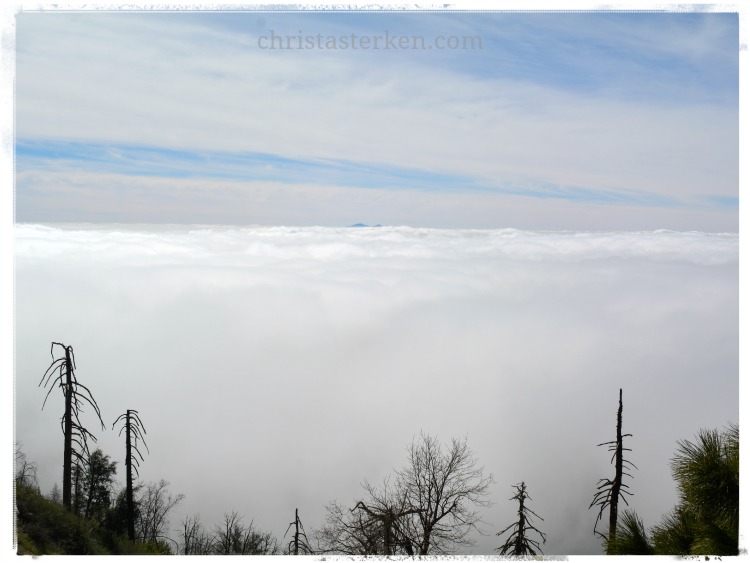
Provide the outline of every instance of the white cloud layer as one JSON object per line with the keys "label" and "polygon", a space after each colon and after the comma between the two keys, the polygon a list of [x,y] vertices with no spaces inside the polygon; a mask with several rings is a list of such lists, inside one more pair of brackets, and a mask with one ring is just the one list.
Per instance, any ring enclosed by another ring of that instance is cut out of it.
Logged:
{"label": "white cloud layer", "polygon": [[[624,388],[624,420],[636,466],[632,505],[650,526],[677,501],[668,465],[678,439],[691,438],[700,427],[718,427],[738,417],[738,236],[687,232],[536,232],[513,230],[445,230],[393,227],[375,229],[263,227],[16,226],[16,424],[29,458],[38,462],[43,492],[61,479],[60,399],[55,393],[41,413],[44,392],[36,386],[49,362],[50,341],[74,345],[80,380],[91,388],[108,424],[129,407],[141,412],[151,452],[141,467],[144,481],[166,479],[187,497],[171,521],[175,529],[184,514],[198,512],[208,527],[233,509],[281,537],[297,507],[308,531],[322,522],[324,504],[333,499],[350,504],[364,478],[376,482],[405,461],[405,446],[420,429],[447,439],[464,435],[497,482],[491,494],[496,505],[484,513],[488,537],[477,537],[476,553],[488,553],[500,543],[494,534],[512,521],[511,485],[525,479],[549,539],[544,553],[594,553],[600,549],[592,531],[595,513],[587,510],[598,479],[613,472],[606,451],[595,445],[613,438],[618,388]],[[98,432],[101,447],[122,465],[123,448],[114,431]]]}

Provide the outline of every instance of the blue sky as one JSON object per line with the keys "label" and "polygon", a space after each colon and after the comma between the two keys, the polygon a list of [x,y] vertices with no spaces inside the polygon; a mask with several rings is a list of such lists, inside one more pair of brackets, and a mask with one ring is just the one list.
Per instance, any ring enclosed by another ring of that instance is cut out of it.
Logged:
{"label": "blue sky", "polygon": [[[715,13],[292,13],[270,12],[198,13],[26,13],[16,16],[16,220],[26,222],[87,221],[336,225],[363,222],[420,226],[603,229],[668,228],[682,230],[738,231],[738,15]],[[479,38],[482,49],[263,49],[271,35],[334,38],[340,48],[341,37],[418,36],[434,48],[437,38]]]}

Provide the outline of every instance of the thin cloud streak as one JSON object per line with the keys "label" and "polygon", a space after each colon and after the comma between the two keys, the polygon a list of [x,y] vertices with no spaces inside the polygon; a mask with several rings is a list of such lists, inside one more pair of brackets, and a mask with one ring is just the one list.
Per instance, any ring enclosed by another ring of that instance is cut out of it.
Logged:
{"label": "thin cloud streak", "polygon": [[[15,149],[21,170],[34,170],[36,178],[42,172],[70,174],[81,167],[93,173],[165,178],[202,178],[208,181],[216,179],[267,181],[296,184],[305,183],[313,176],[323,185],[405,190],[412,189],[439,192],[447,190],[465,192],[482,191],[540,198],[548,198],[610,204],[626,202],[644,206],[679,207],[714,202],[723,210],[738,210],[737,197],[716,195],[683,200],[674,197],[633,190],[604,190],[534,181],[477,183],[470,177],[453,176],[406,168],[379,166],[340,160],[295,160],[267,154],[249,153],[224,153],[213,151],[179,151],[148,147],[47,142],[43,143],[19,143]],[[25,215],[30,211],[23,198],[21,204],[22,220],[28,220]],[[22,181],[23,192],[34,187]],[[21,173],[22,180],[27,174]]]}
{"label": "thin cloud streak", "polygon": [[422,226],[446,228],[505,228],[577,230],[584,226],[592,230],[632,229],[645,230],[664,228],[675,230],[692,230],[699,226],[705,231],[721,232],[738,230],[739,218],[731,199],[702,195],[675,201],[665,196],[636,192],[609,192],[559,186],[525,183],[521,186],[477,187],[473,189],[451,189],[449,182],[439,189],[405,189],[400,181],[372,188],[343,185],[336,186],[308,183],[200,178],[175,178],[84,172],[61,167],[57,164],[17,173],[17,220],[24,222],[45,222],[190,223],[252,225],[346,226],[355,223]]}

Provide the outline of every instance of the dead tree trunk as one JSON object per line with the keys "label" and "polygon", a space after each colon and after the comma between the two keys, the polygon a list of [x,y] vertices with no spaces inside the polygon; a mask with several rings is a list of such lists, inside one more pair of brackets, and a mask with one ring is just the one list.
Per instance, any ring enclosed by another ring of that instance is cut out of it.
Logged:
{"label": "dead tree trunk", "polygon": [[525,504],[525,499],[531,499],[526,490],[525,481],[518,485],[513,485],[517,492],[510,500],[518,500],[518,521],[510,525],[496,535],[503,535],[505,532],[512,531],[506,541],[501,547],[497,548],[501,555],[511,555],[516,556],[533,555],[537,555],[537,549],[541,554],[541,549],[538,541],[529,537],[529,532],[536,532],[542,538],[542,543],[546,543],[546,535],[537,528],[531,523],[532,515],[542,520],[544,519],[540,517]]}
{"label": "dead tree trunk", "polygon": [[313,554],[313,551],[310,545],[298,513],[298,509],[295,507],[295,518],[294,522],[290,523],[285,533],[285,537],[291,527],[294,526],[295,530],[293,537],[288,546],[288,554],[298,555],[302,552],[308,554]]}
{"label": "dead tree trunk", "polygon": [[128,519],[128,537],[131,542],[135,542],[135,531],[134,513],[133,490],[132,466],[131,437],[131,431],[129,423],[129,410],[128,412],[128,421],[126,425],[126,504]]}
{"label": "dead tree trunk", "polygon": [[[62,388],[65,400],[65,410],[61,420],[61,424],[64,436],[63,485],[63,504],[69,511],[72,507],[72,483],[73,461],[74,457],[80,463],[87,463],[89,454],[88,439],[96,441],[95,436],[84,427],[80,420],[80,416],[84,402],[88,403],[94,409],[103,430],[104,426],[99,408],[89,389],[78,382],[75,373],[75,359],[72,347],[56,342],[52,342],[50,351],[53,361],[45,372],[39,385],[49,387],[42,409],[55,386]],[[54,351],[56,346],[61,347],[64,351],[64,356],[55,359]]]}
{"label": "dead tree trunk", "polygon": [[[624,451],[633,451],[629,448],[625,448],[623,444],[624,438],[633,434],[622,434],[622,413],[623,409],[622,396],[622,389],[619,389],[619,402],[617,414],[616,440],[602,443],[597,446],[607,445],[609,451],[614,452],[611,459],[615,464],[615,479],[600,479],[594,498],[589,508],[596,505],[600,508],[594,528],[594,532],[607,542],[607,552],[609,553],[616,536],[618,516],[618,505],[621,498],[628,506],[626,495],[633,495],[625,489],[630,488],[623,481],[624,476],[633,477],[625,469],[625,465],[636,468],[634,464],[624,458]],[[609,506],[609,530],[606,536],[595,528],[602,517],[604,510]]]}
{"label": "dead tree trunk", "polygon": [[65,508],[71,510],[72,490],[72,460],[73,456],[72,439],[72,407],[73,403],[72,380],[72,370],[71,347],[67,346],[65,349],[65,383],[63,389],[65,400],[64,429],[63,495],[63,504]]}
{"label": "dead tree trunk", "polygon": [[[124,421],[123,427],[120,431],[120,436],[125,429],[126,453],[125,461],[126,473],[126,501],[128,536],[130,541],[135,543],[135,505],[133,495],[133,474],[138,475],[139,462],[138,458],[143,461],[143,457],[138,447],[138,440],[140,439],[146,447],[148,452],[148,447],[143,436],[146,432],[137,411],[128,409],[124,414],[119,416],[113,424],[113,430],[118,421]],[[133,455],[134,451],[138,457]]]}
{"label": "dead tree trunk", "polygon": [[615,458],[615,478],[612,484],[612,502],[610,503],[609,524],[609,534],[608,545],[612,545],[616,535],[617,522],[618,518],[618,501],[622,487],[623,467],[623,447],[622,424],[622,412],[623,408],[622,401],[622,389],[619,390],[619,405],[617,413],[616,443]]}
{"label": "dead tree trunk", "polygon": [[299,555],[299,525],[300,523],[298,513],[298,509],[295,509],[295,523],[294,546],[294,556]]}
{"label": "dead tree trunk", "polygon": [[75,475],[73,491],[74,491],[72,507],[74,515],[80,515],[81,491],[81,486],[80,482],[81,478],[81,471],[80,464],[76,462],[75,469]]}

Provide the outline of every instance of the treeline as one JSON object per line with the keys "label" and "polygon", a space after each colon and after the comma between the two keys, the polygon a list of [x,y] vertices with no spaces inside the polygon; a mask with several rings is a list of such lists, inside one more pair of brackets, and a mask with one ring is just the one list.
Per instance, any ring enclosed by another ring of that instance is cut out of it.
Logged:
{"label": "treeline", "polygon": [[36,464],[27,460],[20,444],[16,444],[15,461],[16,521],[15,531],[19,555],[63,554],[68,555],[96,554],[170,554],[176,552],[177,547],[169,537],[169,512],[183,497],[169,494],[167,481],[137,485],[137,532],[135,542],[128,537],[124,490],[116,493],[115,464],[98,449],[91,454],[91,464],[83,473],[73,496],[74,510],[64,507],[59,487],[55,484],[49,493],[42,495],[36,477]]}
{"label": "treeline", "polygon": [[[54,387],[61,387],[66,406],[61,421],[64,438],[63,491],[56,484],[45,499],[38,491],[35,463],[28,461],[19,444],[16,449],[17,524],[19,553],[102,553],[148,553],[202,555],[338,554],[343,555],[433,555],[458,553],[473,543],[471,534],[479,529],[479,509],[490,505],[488,498],[494,479],[478,461],[464,437],[443,445],[437,438],[421,432],[408,447],[406,464],[376,486],[364,480],[362,496],[346,506],[334,501],[326,505],[324,525],[307,533],[297,510],[281,541],[235,511],[225,513],[222,520],[206,528],[197,514],[185,517],[180,523],[177,541],[170,536],[169,515],[185,496],[170,494],[167,482],[149,483],[136,482],[147,431],[136,410],[129,409],[114,420],[125,438],[126,485],[119,490],[115,479],[118,464],[99,449],[90,452],[89,444],[97,439],[80,421],[84,404],[92,408],[103,430],[105,425],[91,391],[76,380],[73,347],[52,343],[52,361],[39,386],[50,386],[44,404]],[[679,504],[647,531],[639,515],[628,507],[621,511],[621,501],[628,506],[629,483],[636,468],[628,459],[624,440],[632,435],[623,432],[623,403],[620,389],[614,440],[601,443],[610,453],[615,475],[601,479],[594,487],[590,508],[598,509],[592,532],[599,536],[607,554],[738,555],[739,521],[739,426],[732,423],[726,430],[700,430],[695,441],[680,441],[670,466],[679,491]],[[527,483],[512,484],[517,518],[497,533],[500,555],[540,555],[548,537],[541,529],[544,519],[531,509]],[[60,531],[60,521],[73,538]],[[55,518],[39,519],[39,513]],[[598,529],[606,521],[606,531]]]}
{"label": "treeline", "polygon": [[243,526],[241,517],[233,512],[223,523],[210,533],[202,531],[197,517],[185,519],[184,544],[179,544],[171,537],[170,514],[184,498],[183,494],[171,495],[168,481],[136,485],[134,498],[135,512],[135,537],[132,541],[129,536],[125,488],[117,491],[116,464],[99,449],[93,451],[73,491],[72,509],[64,508],[59,488],[56,483],[48,494],[42,495],[38,486],[36,464],[27,460],[20,444],[16,444],[16,525],[18,553],[27,555],[60,554],[80,555],[85,554],[173,554],[184,553],[211,554],[279,554],[278,543],[270,533],[257,532],[252,525]]}

